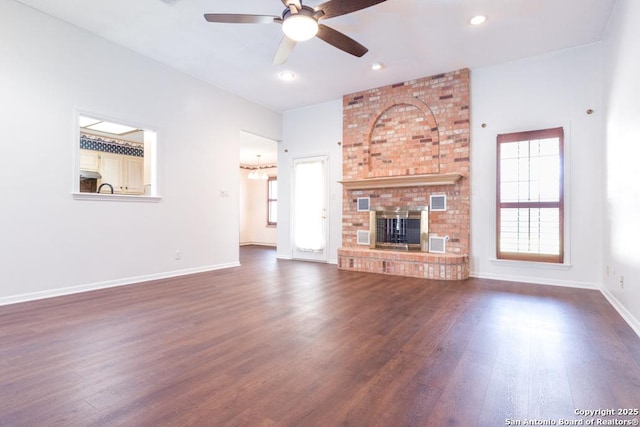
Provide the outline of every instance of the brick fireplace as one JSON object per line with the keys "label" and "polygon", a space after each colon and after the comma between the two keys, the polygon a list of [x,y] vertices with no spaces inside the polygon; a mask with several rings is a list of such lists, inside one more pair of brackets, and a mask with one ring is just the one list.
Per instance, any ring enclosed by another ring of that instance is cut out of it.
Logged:
{"label": "brick fireplace", "polygon": [[[338,267],[343,269],[435,279],[456,280],[466,279],[469,275],[470,202],[469,169],[470,162],[469,101],[470,74],[468,69],[460,70],[347,95],[343,99],[343,220],[342,235],[343,247],[338,250]],[[433,253],[421,251],[400,251],[373,249],[366,245],[358,243],[357,234],[369,231],[369,212],[357,210],[357,198],[369,198],[371,210],[389,207],[428,206],[431,195],[446,195],[446,211],[429,211],[428,236],[448,236],[445,253]]]}

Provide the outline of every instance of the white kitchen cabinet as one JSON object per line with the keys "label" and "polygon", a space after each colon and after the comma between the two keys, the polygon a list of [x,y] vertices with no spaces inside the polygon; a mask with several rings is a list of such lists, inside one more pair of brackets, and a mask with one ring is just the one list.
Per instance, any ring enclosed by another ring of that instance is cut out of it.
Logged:
{"label": "white kitchen cabinet", "polygon": [[144,194],[144,161],[142,157],[124,156],[124,167],[126,179],[125,190],[127,194]]}
{"label": "white kitchen cabinet", "polygon": [[[140,157],[130,156],[108,153],[100,153],[100,167],[99,171],[102,176],[100,183],[103,184],[107,183],[113,186],[114,193],[119,194],[144,194],[144,160]],[[102,188],[102,193],[107,193],[111,190],[106,186]]]}
{"label": "white kitchen cabinet", "polygon": [[80,171],[99,171],[99,153],[96,151],[80,149]]}

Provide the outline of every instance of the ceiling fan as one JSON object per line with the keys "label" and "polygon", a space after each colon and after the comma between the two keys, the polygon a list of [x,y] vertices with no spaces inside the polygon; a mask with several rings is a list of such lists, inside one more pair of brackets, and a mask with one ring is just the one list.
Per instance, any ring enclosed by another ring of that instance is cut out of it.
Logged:
{"label": "ceiling fan", "polygon": [[342,33],[318,22],[322,20],[352,13],[386,1],[387,0],[329,0],[313,8],[302,4],[302,0],[281,0],[286,7],[281,16],[242,14],[231,14],[209,13],[204,15],[206,21],[214,23],[277,23],[282,25],[284,36],[273,58],[273,63],[279,65],[285,62],[298,42],[308,40],[315,36],[335,47],[360,58],[368,51],[366,47]]}

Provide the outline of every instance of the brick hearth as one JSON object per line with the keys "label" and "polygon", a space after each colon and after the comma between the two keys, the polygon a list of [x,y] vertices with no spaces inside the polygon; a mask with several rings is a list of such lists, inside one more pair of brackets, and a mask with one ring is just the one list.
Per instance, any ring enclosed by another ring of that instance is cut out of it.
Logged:
{"label": "brick hearth", "polygon": [[347,270],[367,272],[373,272],[404,276],[433,279],[448,280],[462,280],[469,277],[469,268],[468,257],[464,255],[440,254],[432,254],[420,252],[405,252],[371,249],[349,248],[340,248],[338,268]]}
{"label": "brick hearth", "polygon": [[[343,98],[343,178],[345,185],[343,192],[343,247],[338,250],[338,267],[342,269],[449,280],[460,280],[469,277],[469,264],[468,259],[470,230],[469,183],[469,69],[451,72],[347,95]],[[445,194],[447,198],[447,211],[429,213],[429,235],[449,236],[445,254],[377,250],[357,244],[356,235],[358,230],[369,230],[369,213],[356,211],[357,197],[370,197],[372,208],[386,206],[428,206],[430,194]],[[414,176],[430,176],[435,177],[425,184],[395,187],[386,185],[375,188],[378,182],[388,181],[385,177],[407,178]],[[438,177],[461,176],[451,183],[441,185]]]}

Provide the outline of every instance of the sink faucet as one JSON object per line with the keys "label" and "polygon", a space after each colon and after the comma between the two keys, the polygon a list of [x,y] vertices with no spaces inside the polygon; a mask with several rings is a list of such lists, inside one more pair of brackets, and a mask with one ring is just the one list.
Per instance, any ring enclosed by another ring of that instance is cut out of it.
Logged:
{"label": "sink faucet", "polygon": [[97,193],[100,193],[103,186],[108,186],[110,189],[110,194],[114,194],[114,190],[112,185],[108,183],[102,183],[98,188]]}

